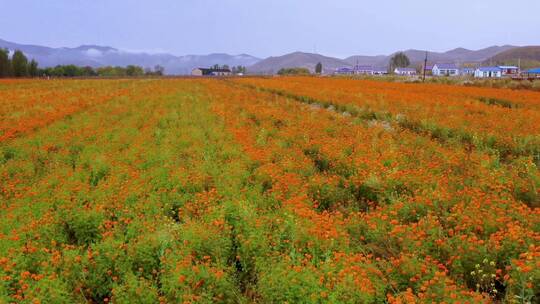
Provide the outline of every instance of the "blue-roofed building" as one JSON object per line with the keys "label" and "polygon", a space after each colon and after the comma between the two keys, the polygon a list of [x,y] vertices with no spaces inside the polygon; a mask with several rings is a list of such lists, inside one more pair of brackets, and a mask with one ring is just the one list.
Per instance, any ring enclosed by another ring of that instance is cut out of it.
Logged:
{"label": "blue-roofed building", "polygon": [[425,74],[428,75],[432,75],[433,65],[431,64],[427,64],[429,65],[425,65],[424,70]]}
{"label": "blue-roofed building", "polygon": [[540,68],[533,68],[535,69],[530,69],[523,73],[529,78],[540,78]]}
{"label": "blue-roofed building", "polygon": [[451,63],[438,63],[434,65],[433,64],[432,72],[433,76],[455,76],[459,75],[459,69],[455,64]]}
{"label": "blue-roofed building", "polygon": [[470,76],[475,74],[475,68],[464,68],[461,70],[461,74],[466,76]]}
{"label": "blue-roofed building", "polygon": [[334,74],[341,75],[350,75],[354,74],[354,69],[347,67],[340,67],[342,68],[338,68],[334,73]]}
{"label": "blue-roofed building", "polygon": [[354,73],[357,74],[369,75],[373,75],[373,68],[372,66],[364,65],[355,65],[354,68]]}
{"label": "blue-roofed building", "polygon": [[499,67],[495,66],[491,67],[480,67],[475,70],[474,76],[477,78],[498,78],[502,77],[502,71]]}

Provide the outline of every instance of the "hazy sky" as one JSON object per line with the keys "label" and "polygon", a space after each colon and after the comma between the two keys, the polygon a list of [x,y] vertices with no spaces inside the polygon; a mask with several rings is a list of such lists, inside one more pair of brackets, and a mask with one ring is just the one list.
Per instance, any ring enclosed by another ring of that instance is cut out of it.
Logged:
{"label": "hazy sky", "polygon": [[455,0],[451,1],[423,0],[377,0],[373,1],[345,0],[140,0],[0,0],[0,38],[19,43],[46,45],[55,47],[88,44],[106,45],[129,50],[164,51],[178,55],[223,52],[234,54],[246,53],[262,57],[282,54],[297,50],[341,57],[357,54],[387,54],[397,50],[413,48],[441,51],[461,46],[474,49],[495,45],[511,44],[520,45],[540,45],[540,0]]}

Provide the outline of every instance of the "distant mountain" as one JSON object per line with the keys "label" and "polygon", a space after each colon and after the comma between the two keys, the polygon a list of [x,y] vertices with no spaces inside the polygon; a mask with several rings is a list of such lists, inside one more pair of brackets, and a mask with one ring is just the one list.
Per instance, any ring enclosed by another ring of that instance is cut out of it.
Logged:
{"label": "distant mountain", "polygon": [[540,46],[524,46],[522,47],[514,48],[497,54],[488,60],[498,63],[502,63],[505,61],[521,59],[522,60],[533,60],[540,61]]}
{"label": "distant mountain", "polygon": [[351,65],[370,65],[376,67],[382,67],[387,65],[389,61],[389,56],[384,55],[370,56],[358,55],[354,55],[356,56],[351,56],[344,59],[344,61],[350,64]]}
{"label": "distant mountain", "polygon": [[260,61],[257,63],[247,68],[249,74],[276,74],[281,68],[302,67],[307,68],[312,72],[314,71],[317,63],[321,61],[323,68],[323,72],[327,72],[329,73],[334,72],[337,68],[352,65],[347,62],[340,59],[325,56],[317,54],[301,52],[294,52],[286,55],[275,57],[270,57]]}
{"label": "distant mountain", "polygon": [[[458,48],[445,52],[428,52],[428,62],[433,63],[480,63],[499,53],[516,48],[516,46],[506,45],[502,46],[494,46],[478,50],[471,50],[463,48]],[[344,60],[350,64],[356,64],[357,59],[360,65],[387,66],[390,61],[390,58],[396,53],[386,56],[350,56]],[[422,63],[425,59],[426,51],[422,50],[411,49],[409,50],[403,51],[410,60],[412,64]]]}
{"label": "distant mountain", "polygon": [[149,68],[159,65],[164,66],[166,74],[189,74],[194,67],[207,67],[217,64],[222,65],[226,64],[230,66],[249,66],[257,63],[261,59],[245,54],[236,55],[220,54],[198,55],[176,56],[164,53],[158,54],[151,54],[143,52],[135,52],[120,50],[112,47],[92,45],[84,45],[74,48],[53,48],[41,46],[19,44],[2,40],[0,38],[0,48],[7,48],[12,51],[17,50],[23,51],[28,57],[37,60],[41,68],[42,67],[71,64],[82,66],[88,66],[97,67],[111,65],[116,66],[137,65]]}
{"label": "distant mountain", "polygon": [[511,49],[497,54],[485,61],[490,62],[496,64],[517,64],[518,60],[522,64],[533,66],[540,66],[540,46],[525,46]]}
{"label": "distant mountain", "polygon": [[[275,57],[270,57],[263,60],[247,54],[234,55],[224,54],[195,55],[177,56],[165,53],[156,53],[138,52],[122,50],[107,46],[85,45],[74,48],[52,48],[43,46],[18,44],[0,39],[0,48],[7,48],[12,51],[18,49],[24,52],[27,56],[36,60],[41,67],[71,64],[96,67],[111,65],[118,66],[137,65],[149,68],[159,65],[164,66],[166,74],[189,74],[194,67],[208,67],[216,64],[234,66],[241,65],[246,67],[249,74],[275,74],[280,68],[305,67],[314,72],[316,63],[321,62],[323,66],[323,72],[330,73],[341,67],[351,67],[357,64],[378,67],[386,67],[393,55],[364,56],[359,55],[341,59],[311,53],[297,52]],[[533,64],[538,61],[540,47],[519,47],[508,45],[494,46],[478,50],[471,50],[463,48],[458,48],[445,52],[428,52],[428,63],[481,63],[489,61],[496,62],[519,58]],[[425,57],[425,51],[411,49],[404,52],[409,58],[413,66],[423,62]]]}
{"label": "distant mountain", "polygon": [[[374,67],[387,67],[391,58],[395,53],[388,55],[367,56],[359,55],[348,57],[344,59],[335,58],[311,53],[295,52],[286,55],[275,57],[270,57],[260,61],[253,65],[248,67],[248,72],[256,74],[275,74],[280,68],[300,67],[304,67],[314,71],[315,66],[318,62],[322,63],[324,72],[331,73],[341,67],[351,67],[355,65],[370,65]],[[428,63],[480,63],[493,56],[502,52],[516,48],[515,46],[506,45],[504,46],[494,46],[478,50],[470,50],[463,48],[458,48],[445,52],[428,52]],[[425,58],[425,51],[412,49],[403,51],[409,58],[412,65],[423,63]]]}

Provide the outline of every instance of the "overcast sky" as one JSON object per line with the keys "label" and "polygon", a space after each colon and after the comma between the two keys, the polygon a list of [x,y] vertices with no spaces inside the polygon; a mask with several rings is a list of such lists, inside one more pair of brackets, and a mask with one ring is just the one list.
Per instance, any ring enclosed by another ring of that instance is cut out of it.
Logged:
{"label": "overcast sky", "polygon": [[331,56],[344,57],[357,54],[376,55],[412,48],[442,51],[458,47],[477,49],[493,45],[513,44],[518,45],[540,45],[540,0],[460,0],[446,1],[424,0],[266,0],[31,0],[0,0],[0,38],[18,43],[35,44],[57,47],[64,46],[72,47],[84,44],[106,45],[128,50],[163,51],[179,55],[224,52],[232,54],[246,53],[261,57],[283,54],[294,51],[315,52]]}

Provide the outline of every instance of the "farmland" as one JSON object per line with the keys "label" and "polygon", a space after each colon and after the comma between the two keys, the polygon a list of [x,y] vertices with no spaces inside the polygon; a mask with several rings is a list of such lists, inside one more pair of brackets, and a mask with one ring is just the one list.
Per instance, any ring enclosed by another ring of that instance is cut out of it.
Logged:
{"label": "farmland", "polygon": [[190,79],[0,80],[0,303],[439,303],[534,303],[540,300],[540,93],[532,91],[312,77]]}

